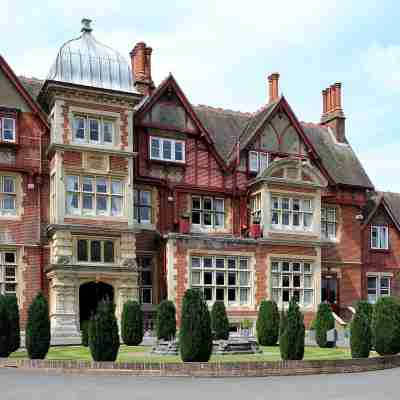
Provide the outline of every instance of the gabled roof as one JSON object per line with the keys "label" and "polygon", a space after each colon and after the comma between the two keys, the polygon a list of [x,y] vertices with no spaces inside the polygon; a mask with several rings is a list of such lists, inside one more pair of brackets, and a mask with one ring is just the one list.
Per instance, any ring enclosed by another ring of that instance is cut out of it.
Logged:
{"label": "gabled roof", "polygon": [[378,210],[382,207],[384,208],[398,230],[400,231],[400,193],[386,192],[374,192],[370,194],[368,200],[365,206],[363,211],[364,217],[363,227],[365,228],[369,223]]}
{"label": "gabled roof", "polygon": [[17,91],[26,102],[33,112],[41,121],[46,128],[49,128],[46,117],[45,115],[36,101],[17,77],[14,72],[2,56],[0,54],[0,68],[4,74],[13,85]]}

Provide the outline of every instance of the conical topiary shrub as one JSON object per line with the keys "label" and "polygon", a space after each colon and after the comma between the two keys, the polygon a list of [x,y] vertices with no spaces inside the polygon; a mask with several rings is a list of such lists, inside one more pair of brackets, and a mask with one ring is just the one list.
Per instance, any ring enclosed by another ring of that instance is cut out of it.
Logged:
{"label": "conical topiary shrub", "polygon": [[400,307],[399,300],[392,297],[380,297],[374,307],[372,327],[373,333],[374,344],[376,352],[381,355],[394,355],[400,352]]}
{"label": "conical topiary shrub", "polygon": [[123,309],[121,323],[121,336],[124,343],[129,346],[137,346],[142,342],[144,333],[143,320],[143,312],[140,305],[137,301],[129,300],[124,304]]}
{"label": "conical topiary shrub", "polygon": [[26,346],[28,354],[31,359],[44,359],[48,352],[50,345],[50,325],[48,304],[46,299],[41,292],[34,299],[28,310],[28,319],[26,329]]}
{"label": "conical topiary shrub", "polygon": [[7,309],[7,302],[4,295],[0,295],[0,357],[5,358],[9,356],[11,352],[11,327],[8,310]]}
{"label": "conical topiary shrub", "polygon": [[368,358],[369,356],[371,345],[371,330],[369,317],[368,313],[370,309],[369,307],[369,303],[365,301],[359,301],[357,305],[356,313],[351,323],[350,328],[350,343],[352,358]]}
{"label": "conical topiary shrub", "polygon": [[280,343],[280,349],[282,360],[302,360],[304,356],[304,346],[305,332],[304,319],[298,305],[294,299],[292,299],[289,304],[289,308],[287,313],[281,326]]}
{"label": "conical topiary shrub", "polygon": [[120,345],[120,340],[119,338],[117,321],[115,317],[115,313],[114,304],[108,299],[106,299],[101,301],[98,305],[96,313],[91,319],[89,325],[89,346],[92,357],[94,361],[115,361],[117,357]]}
{"label": "conical topiary shrub", "polygon": [[327,332],[335,327],[335,322],[330,305],[326,303],[321,303],[318,308],[317,314],[315,318],[315,327],[316,341],[319,347],[323,348],[327,348],[332,347],[334,343],[327,341]]}
{"label": "conical topiary shrub", "polygon": [[256,326],[257,335],[258,343],[264,346],[271,346],[276,345],[279,335],[280,318],[278,308],[274,301],[263,300],[260,305]]}
{"label": "conical topiary shrub", "polygon": [[20,323],[19,310],[17,298],[15,295],[6,295],[5,297],[7,306],[7,310],[9,315],[10,329],[10,352],[14,352],[19,349],[20,345]]}
{"label": "conical topiary shrub", "polygon": [[185,362],[208,362],[210,358],[212,350],[212,335],[210,314],[206,303],[201,292],[196,289],[188,289],[185,293],[182,305],[180,333],[180,342],[179,340],[181,358]]}
{"label": "conical topiary shrub", "polygon": [[176,311],[175,306],[173,302],[168,300],[164,300],[157,306],[156,323],[156,332],[158,340],[171,340],[175,338],[176,334]]}
{"label": "conical topiary shrub", "polygon": [[213,335],[215,340],[228,340],[229,336],[229,321],[226,313],[225,304],[221,301],[215,301],[212,307],[211,316],[212,329]]}

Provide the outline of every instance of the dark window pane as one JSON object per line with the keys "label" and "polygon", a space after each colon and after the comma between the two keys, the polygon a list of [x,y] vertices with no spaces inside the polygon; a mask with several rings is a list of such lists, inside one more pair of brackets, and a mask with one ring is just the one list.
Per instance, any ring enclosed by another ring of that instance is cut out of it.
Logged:
{"label": "dark window pane", "polygon": [[192,223],[195,224],[199,224],[201,223],[200,216],[200,212],[196,211],[192,211]]}
{"label": "dark window pane", "polygon": [[212,224],[212,217],[210,213],[204,213],[203,216],[203,222],[205,226],[211,226]]}
{"label": "dark window pane", "polygon": [[110,263],[114,262],[114,243],[111,241],[105,241],[104,244],[104,262],[106,262]]}
{"label": "dark window pane", "polygon": [[141,284],[144,285],[148,286],[152,285],[152,275],[151,271],[146,270],[141,272]]}
{"label": "dark window pane", "polygon": [[91,241],[91,261],[94,262],[101,262],[101,242],[96,240],[92,240],[94,241]]}
{"label": "dark window pane", "polygon": [[141,299],[143,304],[151,304],[152,302],[152,295],[151,297],[152,292],[151,288],[142,288],[142,299]]}
{"label": "dark window pane", "polygon": [[204,268],[212,268],[212,258],[204,258]]}
{"label": "dark window pane", "polygon": [[204,299],[208,301],[211,301],[212,299],[212,288],[204,288]]}
{"label": "dark window pane", "polygon": [[224,276],[225,278],[225,276],[224,272],[216,272],[216,284],[219,285],[224,285],[225,281]]}
{"label": "dark window pane", "polygon": [[298,275],[294,275],[293,278],[293,287],[300,287],[300,276]]}
{"label": "dark window pane", "polygon": [[236,273],[234,272],[230,272],[228,276],[228,285],[236,285]]}
{"label": "dark window pane", "polygon": [[88,254],[87,241],[85,240],[78,240],[77,247],[77,257],[78,261],[88,261]]}
{"label": "dark window pane", "polygon": [[296,290],[293,293],[293,298],[296,302],[300,302],[300,291]]}
{"label": "dark window pane", "polygon": [[11,252],[6,252],[5,255],[5,262],[8,263],[13,263],[14,265],[15,261],[15,253]]}
{"label": "dark window pane", "polygon": [[236,301],[236,289],[234,288],[229,288],[228,291],[228,301]]}
{"label": "dark window pane", "polygon": [[282,294],[282,298],[283,302],[289,302],[289,290],[283,290]]}
{"label": "dark window pane", "polygon": [[288,275],[283,275],[282,278],[282,286],[285,287],[289,287],[289,280],[290,280]]}
{"label": "dark window pane", "polygon": [[212,284],[212,272],[204,272],[204,283],[205,285],[209,285]]}
{"label": "dark window pane", "polygon": [[224,289],[222,288],[217,288],[216,291],[216,300],[219,301],[224,301]]}

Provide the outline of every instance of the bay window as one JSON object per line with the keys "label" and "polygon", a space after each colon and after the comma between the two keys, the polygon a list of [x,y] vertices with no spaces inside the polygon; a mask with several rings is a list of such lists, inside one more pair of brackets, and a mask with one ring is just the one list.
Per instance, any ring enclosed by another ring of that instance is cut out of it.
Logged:
{"label": "bay window", "polygon": [[152,208],[151,191],[145,190],[138,190],[134,189],[134,219],[139,223],[145,223],[150,224],[152,221]]}
{"label": "bay window", "polygon": [[0,294],[16,294],[17,290],[17,272],[16,251],[0,251]]}
{"label": "bay window", "polygon": [[66,175],[66,210],[68,215],[93,216],[122,216],[123,192],[123,181],[119,179],[115,178],[95,176]]}
{"label": "bay window", "polygon": [[84,262],[97,263],[114,263],[115,257],[114,244],[113,240],[82,239],[81,239],[76,239],[76,249],[77,259],[78,263]]}
{"label": "bay window", "polygon": [[271,203],[271,222],[273,228],[292,230],[299,230],[308,231],[312,229],[313,209],[313,201],[310,199],[272,196]]}
{"label": "bay window", "polygon": [[268,166],[269,164],[269,154],[264,152],[256,151],[250,151],[249,154],[249,170],[252,172],[261,172],[265,170]]}
{"label": "bay window", "polygon": [[378,275],[374,276],[367,276],[367,280],[368,300],[371,303],[375,303],[379,297],[390,296],[390,277],[382,275]]}
{"label": "bay window", "polygon": [[181,163],[185,162],[185,142],[181,140],[170,139],[158,137],[150,137],[150,159],[165,161],[181,162]]}
{"label": "bay window", "polygon": [[249,257],[235,256],[204,255],[206,256],[192,256],[190,265],[191,267],[191,287],[196,288],[202,291],[205,300],[209,302],[222,301],[229,305],[248,305],[251,301],[251,292],[252,284],[250,267],[249,262]]}
{"label": "bay window", "polygon": [[96,117],[79,115],[74,117],[73,122],[73,141],[79,143],[85,143],[105,145],[113,145],[114,141],[114,121],[108,118],[100,117]]}
{"label": "bay window", "polygon": [[261,211],[262,205],[261,201],[262,197],[261,198],[261,193],[258,193],[253,196],[252,196],[250,200],[251,210],[252,222],[255,220],[261,220]]}
{"label": "bay window", "polygon": [[223,228],[224,226],[225,213],[224,208],[224,199],[204,196],[192,196],[192,224],[197,225],[208,228],[214,227],[215,228]]}
{"label": "bay window", "polygon": [[371,249],[374,249],[387,250],[389,245],[388,240],[389,240],[388,235],[388,226],[371,226]]}
{"label": "bay window", "polygon": [[337,231],[337,217],[336,208],[332,207],[321,207],[321,228],[322,238],[332,240],[336,239]]}
{"label": "bay window", "polygon": [[300,261],[275,260],[271,262],[271,287],[272,299],[281,306],[288,302],[293,298],[301,305],[305,307],[310,306],[313,302],[314,293],[313,272],[313,268],[312,263],[308,262]]}
{"label": "bay window", "polygon": [[17,197],[16,192],[16,178],[13,176],[0,175],[0,215],[6,216],[7,215],[16,215],[17,211],[16,198]]}

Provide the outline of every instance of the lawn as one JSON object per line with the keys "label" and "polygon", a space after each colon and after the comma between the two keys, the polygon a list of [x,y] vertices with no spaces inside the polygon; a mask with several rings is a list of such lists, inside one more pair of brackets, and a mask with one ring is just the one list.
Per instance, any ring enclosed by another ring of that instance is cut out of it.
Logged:
{"label": "lawn", "polygon": [[[121,345],[117,361],[126,362],[181,362],[180,356],[160,356],[151,354],[151,346],[129,346]],[[265,361],[276,361],[280,360],[280,354],[278,345],[273,347],[262,347],[263,353],[251,355],[228,355],[224,356],[218,355],[213,355],[210,361],[215,362]],[[90,352],[88,348],[81,346],[64,346],[60,347],[51,347],[46,359],[70,360],[72,359],[79,360],[91,360]],[[349,349],[338,348],[334,349],[323,349],[316,347],[306,347],[304,360],[321,360],[344,359],[352,358]],[[10,358],[27,358],[27,353],[24,351],[19,351],[11,354]]]}

